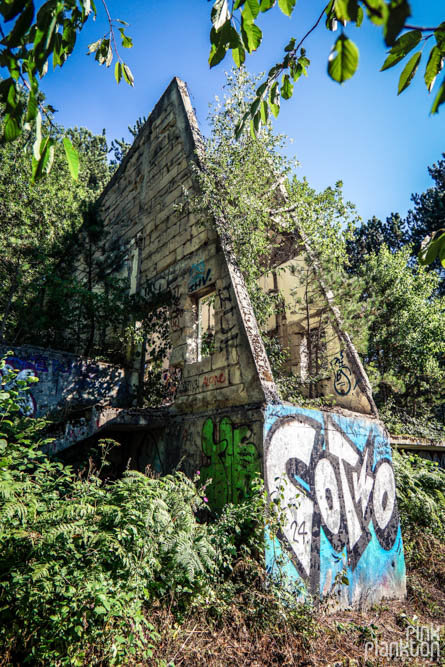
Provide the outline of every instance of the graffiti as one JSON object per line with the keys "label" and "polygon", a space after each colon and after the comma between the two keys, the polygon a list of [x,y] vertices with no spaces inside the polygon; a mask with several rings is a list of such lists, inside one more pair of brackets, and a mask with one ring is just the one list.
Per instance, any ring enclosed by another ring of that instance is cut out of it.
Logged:
{"label": "graffiti", "polygon": [[219,374],[211,376],[205,376],[203,382],[203,386],[206,388],[220,384],[222,384],[226,382],[226,377],[224,372],[219,373]]}
{"label": "graffiti", "polygon": [[177,393],[180,394],[184,394],[195,393],[200,391],[200,387],[199,378],[195,377],[187,380],[182,380],[178,388]]}
{"label": "graffiti", "polygon": [[219,345],[219,352],[227,351],[225,352],[227,352],[230,347],[234,347],[238,345],[238,341],[239,335],[240,334],[236,333],[232,335],[224,338],[220,340]]}
{"label": "graffiti", "polygon": [[[22,386],[20,384],[32,377],[36,377],[35,367],[28,362],[21,362],[22,371],[15,358],[9,358],[8,361],[0,371],[0,376],[5,378],[5,384],[2,384],[2,389],[7,392],[11,390],[17,392],[15,400],[18,405],[22,415],[30,417],[35,417],[37,408],[36,401],[26,385]],[[9,379],[7,378],[10,373],[15,375]]]}
{"label": "graffiti", "polygon": [[54,359],[52,363],[53,363],[53,369],[55,373],[68,374],[70,373],[73,366],[73,362],[70,360],[66,360]]}
{"label": "graffiti", "polygon": [[180,274],[186,267],[185,262],[181,261],[170,267],[156,276],[150,279],[148,279],[144,287],[144,295],[148,298],[167,292],[171,292],[175,293],[177,286],[176,284]]}
{"label": "graffiti", "polygon": [[188,284],[188,291],[193,292],[207,285],[210,280],[211,282],[211,268],[205,270],[205,263],[206,262],[202,261],[192,265],[190,269],[190,276]]}
{"label": "graffiti", "polygon": [[233,321],[233,317],[235,309],[233,305],[222,312],[220,316],[220,330],[223,335],[227,334],[234,329],[236,325]]}
{"label": "graffiti", "polygon": [[[367,581],[369,587],[374,586],[379,573],[386,586],[390,586],[397,569],[400,581],[404,580],[404,566],[390,446],[383,433],[376,424],[348,418],[295,408],[284,408],[274,411],[270,405],[268,410],[271,415],[267,421],[265,468],[266,485],[272,500],[280,498],[286,517],[279,536],[279,541],[287,554],[295,572],[312,594],[322,594],[330,591],[336,576],[345,567],[351,580],[361,589]],[[269,567],[273,569],[273,553],[268,553]]]}
{"label": "graffiti", "polygon": [[220,510],[227,502],[238,503],[249,495],[250,483],[255,474],[259,469],[259,456],[253,440],[253,433],[248,425],[233,425],[230,417],[223,417],[219,423],[219,428],[217,428],[212,418],[208,418],[203,424],[202,433],[202,450],[207,460],[207,465],[201,466],[201,479],[204,483],[212,479],[206,489],[210,505],[215,510]]}
{"label": "graffiti", "polygon": [[219,300],[220,305],[220,309],[226,308],[225,304],[232,304],[232,296],[230,286],[231,288],[230,282],[217,290],[217,297]]}
{"label": "graffiti", "polygon": [[39,354],[32,354],[23,358],[15,356],[7,357],[8,365],[19,371],[24,370],[32,370],[36,373],[49,373],[51,365],[52,367],[53,373],[70,373],[73,365],[73,361],[69,359],[50,358],[50,357]]}
{"label": "graffiti", "polygon": [[164,385],[164,389],[168,396],[165,400],[168,404],[175,396],[182,377],[182,369],[178,367],[171,367],[162,371],[161,381]]}
{"label": "graffiti", "polygon": [[180,321],[184,313],[184,309],[178,306],[174,306],[171,311],[170,317],[171,327],[172,331],[176,331],[181,328],[180,327]]}
{"label": "graffiti", "polygon": [[[352,388],[352,373],[349,367],[344,363],[344,351],[340,350],[338,356],[331,360],[330,364],[334,374],[334,389],[338,395],[345,396],[349,394]],[[354,390],[357,383],[357,381],[354,386]]]}

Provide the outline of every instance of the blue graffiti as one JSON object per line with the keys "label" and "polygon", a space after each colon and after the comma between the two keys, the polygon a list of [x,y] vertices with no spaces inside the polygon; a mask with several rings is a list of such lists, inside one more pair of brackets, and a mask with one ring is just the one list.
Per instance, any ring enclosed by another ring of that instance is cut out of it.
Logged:
{"label": "blue graffiti", "polygon": [[404,589],[405,568],[390,446],[381,428],[371,421],[285,406],[268,406],[265,425],[265,479],[270,498],[281,501],[285,517],[278,538],[268,541],[266,560],[270,572],[276,570],[278,551],[287,574],[295,581],[304,582],[307,591],[314,595],[329,593],[343,573],[347,573],[349,597],[351,604],[357,594],[381,585],[386,596]]}

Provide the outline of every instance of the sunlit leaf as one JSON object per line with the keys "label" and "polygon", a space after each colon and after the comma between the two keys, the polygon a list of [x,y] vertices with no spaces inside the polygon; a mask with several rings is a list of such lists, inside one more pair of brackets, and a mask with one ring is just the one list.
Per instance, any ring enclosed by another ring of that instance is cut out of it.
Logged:
{"label": "sunlit leaf", "polygon": [[420,51],[414,54],[413,54],[403,70],[400,76],[398,88],[398,95],[406,89],[410,84],[417,71],[421,58],[421,53]]}
{"label": "sunlit leaf", "polygon": [[445,78],[442,82],[432,106],[430,113],[433,114],[438,113],[439,108],[445,101]]}
{"label": "sunlit leaf", "polygon": [[292,13],[296,3],[296,0],[278,0],[278,4],[281,10],[285,15],[290,16],[291,16]]}
{"label": "sunlit leaf", "polygon": [[440,72],[443,66],[444,56],[442,56],[440,49],[436,46],[434,46],[431,51],[429,57],[424,76],[425,83],[429,92],[431,92],[435,82],[437,76]]}
{"label": "sunlit leaf", "polygon": [[359,57],[359,52],[357,46],[342,33],[337,40],[330,54],[328,64],[328,72],[330,77],[335,81],[342,83],[353,76],[358,67]]}
{"label": "sunlit leaf", "polygon": [[419,42],[422,36],[421,31],[415,30],[406,33],[399,38],[391,49],[381,69],[383,71],[392,67],[402,60]]}
{"label": "sunlit leaf", "polygon": [[69,169],[73,180],[77,180],[79,173],[79,157],[78,153],[74,147],[73,147],[72,143],[68,137],[63,137],[63,143],[66,157]]}

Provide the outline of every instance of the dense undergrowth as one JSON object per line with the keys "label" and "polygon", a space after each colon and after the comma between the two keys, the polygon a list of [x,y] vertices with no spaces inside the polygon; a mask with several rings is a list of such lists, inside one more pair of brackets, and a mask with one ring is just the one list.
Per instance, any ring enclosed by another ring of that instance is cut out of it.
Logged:
{"label": "dense undergrowth", "polygon": [[[0,665],[66,665],[204,665],[329,664],[316,661],[315,644],[326,641],[322,611],[298,601],[295,592],[269,581],[262,561],[265,497],[259,480],[251,499],[237,506],[227,505],[219,516],[211,516],[198,476],[192,481],[179,472],[160,478],[130,470],[116,481],[107,480],[107,452],[112,443],[103,440],[98,465],[90,458],[83,472],[50,459],[38,449],[43,442],[45,422],[20,416],[16,391],[0,392]],[[445,530],[445,474],[427,461],[396,455],[395,462],[408,565],[417,573],[410,585],[410,593],[430,616],[439,615],[442,603],[421,583],[425,567],[429,568],[426,577],[440,588],[445,582],[442,541]]]}

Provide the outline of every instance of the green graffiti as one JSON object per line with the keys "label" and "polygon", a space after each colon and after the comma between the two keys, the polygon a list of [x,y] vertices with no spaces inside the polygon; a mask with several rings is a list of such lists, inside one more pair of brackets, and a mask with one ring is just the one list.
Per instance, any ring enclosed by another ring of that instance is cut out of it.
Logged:
{"label": "green graffiti", "polygon": [[203,483],[211,479],[211,483],[206,488],[206,494],[213,510],[220,510],[227,502],[238,503],[249,495],[250,483],[256,472],[260,470],[258,450],[251,440],[253,434],[248,425],[233,426],[230,418],[225,417],[220,420],[218,432],[211,417],[206,420],[202,429],[202,449],[209,462],[208,466],[203,466],[201,470],[201,479]]}

